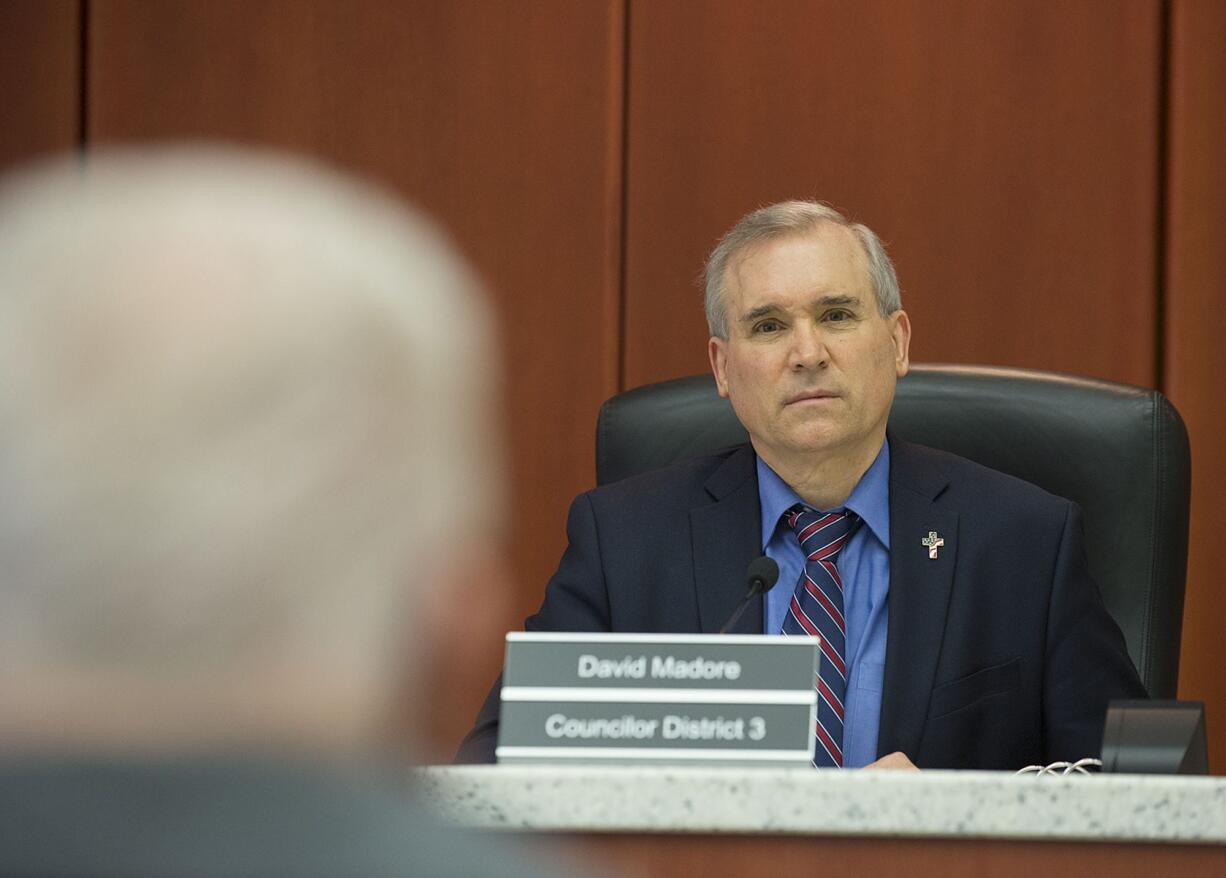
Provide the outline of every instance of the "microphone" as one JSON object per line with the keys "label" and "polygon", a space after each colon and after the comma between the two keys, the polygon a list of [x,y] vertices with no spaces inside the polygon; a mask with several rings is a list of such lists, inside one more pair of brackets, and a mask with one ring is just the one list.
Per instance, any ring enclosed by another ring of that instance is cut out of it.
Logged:
{"label": "microphone", "polygon": [[733,627],[747,607],[750,600],[769,591],[777,582],[779,575],[779,569],[777,563],[768,556],[763,555],[750,562],[747,572],[749,587],[748,592],[729,619],[720,630],[719,634],[725,634]]}

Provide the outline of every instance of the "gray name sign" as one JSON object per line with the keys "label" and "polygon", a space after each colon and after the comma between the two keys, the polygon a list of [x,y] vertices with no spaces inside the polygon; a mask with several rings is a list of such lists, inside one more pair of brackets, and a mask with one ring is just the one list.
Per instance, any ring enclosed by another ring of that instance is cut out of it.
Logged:
{"label": "gray name sign", "polygon": [[816,638],[755,635],[674,635],[511,632],[507,637],[497,758],[501,763],[544,762],[716,763],[807,766],[813,758],[816,699],[814,685],[820,648]]}

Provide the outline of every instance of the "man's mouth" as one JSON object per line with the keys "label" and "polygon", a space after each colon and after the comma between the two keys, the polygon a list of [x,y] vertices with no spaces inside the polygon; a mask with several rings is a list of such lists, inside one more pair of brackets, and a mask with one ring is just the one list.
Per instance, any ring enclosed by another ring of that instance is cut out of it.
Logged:
{"label": "man's mouth", "polygon": [[811,402],[815,403],[838,398],[840,394],[834,391],[826,390],[808,390],[795,394],[787,400],[786,405],[791,405],[801,403]]}

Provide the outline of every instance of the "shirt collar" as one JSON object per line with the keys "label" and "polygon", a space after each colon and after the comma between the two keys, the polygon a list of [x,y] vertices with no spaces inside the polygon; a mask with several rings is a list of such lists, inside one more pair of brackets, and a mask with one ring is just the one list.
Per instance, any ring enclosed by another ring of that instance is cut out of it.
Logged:
{"label": "shirt collar", "polygon": [[[889,443],[887,438],[873,462],[854,488],[843,507],[857,514],[885,548],[889,550]],[[761,512],[762,546],[770,544],[781,515],[793,505],[804,502],[791,487],[766,464],[759,455],[756,459]]]}

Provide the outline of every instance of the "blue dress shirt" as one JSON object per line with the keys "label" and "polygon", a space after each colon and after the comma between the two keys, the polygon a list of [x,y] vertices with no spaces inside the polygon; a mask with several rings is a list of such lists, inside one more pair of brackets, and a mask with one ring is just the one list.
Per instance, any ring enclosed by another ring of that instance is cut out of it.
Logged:
{"label": "blue dress shirt", "polygon": [[[843,582],[847,653],[845,659],[849,672],[845,701],[843,752],[845,767],[862,767],[876,759],[887,635],[889,576],[889,446],[887,441],[846,501],[837,511],[845,508],[856,513],[864,521],[841,552],[837,563]],[[794,532],[780,518],[789,507],[804,502],[759,456],[757,463],[764,553],[777,562],[781,573],[777,585],[765,597],[764,634],[778,634],[804,567],[804,556]]]}

